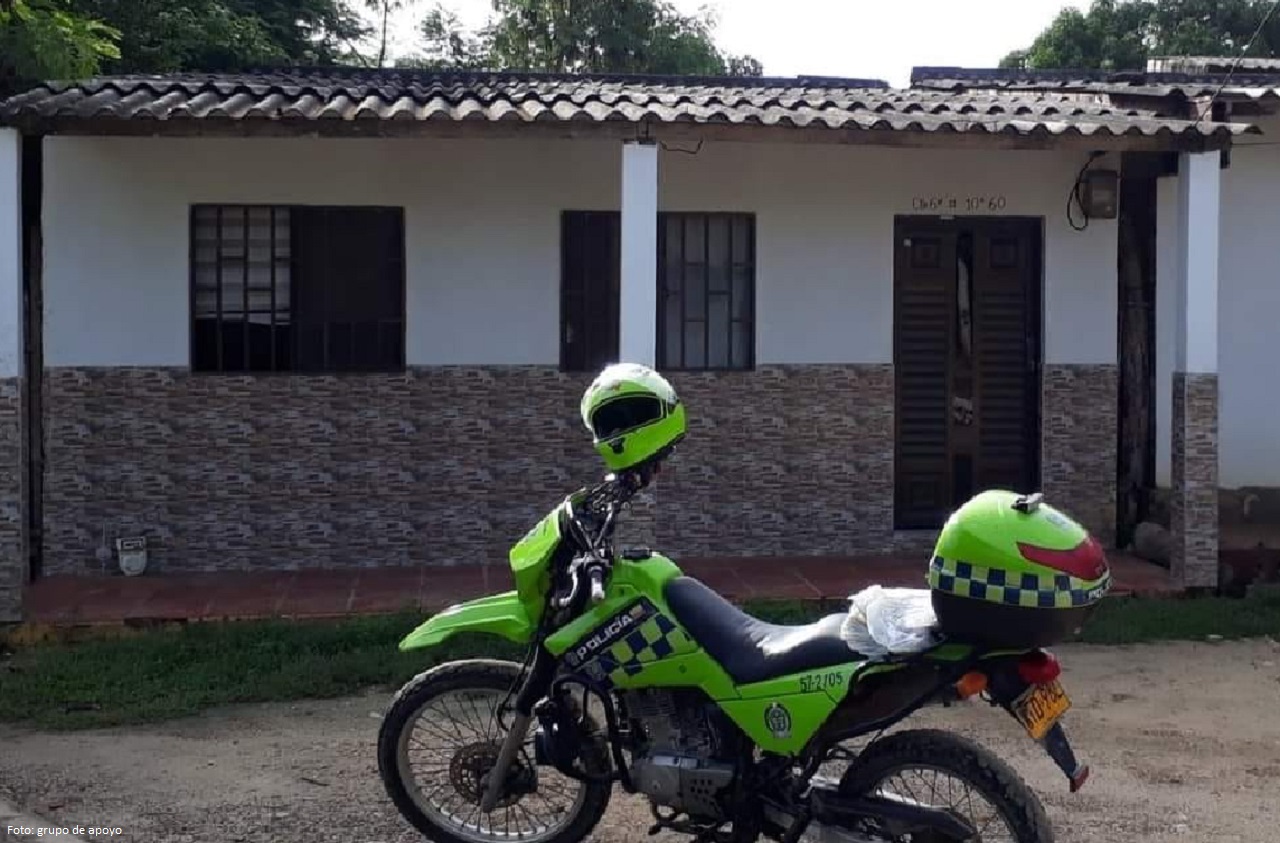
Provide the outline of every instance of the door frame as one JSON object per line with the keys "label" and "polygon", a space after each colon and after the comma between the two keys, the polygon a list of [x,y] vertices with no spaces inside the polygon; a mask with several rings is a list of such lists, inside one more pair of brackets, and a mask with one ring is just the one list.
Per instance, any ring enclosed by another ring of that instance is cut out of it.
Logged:
{"label": "door frame", "polygon": [[901,240],[910,236],[956,230],[962,227],[993,228],[1012,226],[1024,228],[1030,239],[1032,278],[1027,290],[1027,313],[1035,331],[1026,340],[1029,375],[1026,428],[1024,434],[1029,438],[1027,480],[1035,491],[1043,486],[1043,462],[1044,430],[1043,425],[1045,309],[1045,217],[1032,215],[964,215],[895,214],[893,218],[891,259],[892,263],[892,336],[894,376],[894,532],[916,532],[916,528],[898,527],[897,492],[900,432],[902,423],[901,394],[899,387],[899,332],[898,289],[902,280],[898,257]]}

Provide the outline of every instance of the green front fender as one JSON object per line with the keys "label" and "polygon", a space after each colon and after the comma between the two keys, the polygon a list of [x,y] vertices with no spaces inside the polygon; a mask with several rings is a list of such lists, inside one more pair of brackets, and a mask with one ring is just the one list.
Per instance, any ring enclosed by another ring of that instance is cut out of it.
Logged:
{"label": "green front fender", "polygon": [[405,637],[399,644],[400,652],[438,645],[457,633],[485,633],[498,635],[516,643],[526,644],[533,638],[534,628],[517,596],[515,590],[455,605],[431,617]]}

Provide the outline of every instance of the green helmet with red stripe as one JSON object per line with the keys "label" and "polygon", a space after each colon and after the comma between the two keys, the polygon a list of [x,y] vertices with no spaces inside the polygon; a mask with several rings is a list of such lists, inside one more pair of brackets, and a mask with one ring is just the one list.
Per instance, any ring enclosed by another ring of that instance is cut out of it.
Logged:
{"label": "green helmet with red stripe", "polygon": [[616,363],[605,367],[585,391],[580,408],[583,421],[593,437],[593,444],[611,471],[618,472],[636,469],[665,457],[686,433],[685,409],[672,385],[656,371],[646,365],[631,363]]}
{"label": "green helmet with red stripe", "polygon": [[[939,537],[930,573],[930,587],[962,596],[1013,601],[1012,592],[1018,590],[1021,605],[1042,608],[1059,608],[1095,602],[1110,583],[1110,570],[1103,549],[1083,526],[1036,495],[1021,495],[1005,490],[987,490],[973,497],[950,516]],[[1044,595],[1053,592],[1053,603]],[[958,565],[960,576],[953,576]]]}
{"label": "green helmet with red stripe", "polygon": [[1102,546],[1081,524],[1035,495],[1021,495],[1011,491],[994,489],[978,493],[950,516],[940,535],[929,567],[928,582],[940,625],[950,637],[993,646],[1043,646],[1063,640],[1078,630],[1112,586],[1111,571]]}

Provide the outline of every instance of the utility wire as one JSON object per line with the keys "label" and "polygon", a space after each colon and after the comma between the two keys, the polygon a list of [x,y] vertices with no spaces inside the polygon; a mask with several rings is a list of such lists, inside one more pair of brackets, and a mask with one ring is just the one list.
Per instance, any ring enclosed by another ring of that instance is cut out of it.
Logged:
{"label": "utility wire", "polygon": [[1192,128],[1197,128],[1206,114],[1210,114],[1215,103],[1229,83],[1235,72],[1271,18],[1280,7],[1280,0],[1274,1],[1242,51],[1235,59],[1229,69],[1226,77],[1215,93],[1211,97],[1205,108],[1199,114]]}

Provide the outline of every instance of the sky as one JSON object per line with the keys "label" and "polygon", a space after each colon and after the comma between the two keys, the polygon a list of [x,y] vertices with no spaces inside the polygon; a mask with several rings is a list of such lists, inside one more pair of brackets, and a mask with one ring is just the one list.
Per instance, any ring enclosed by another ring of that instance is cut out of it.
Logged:
{"label": "sky", "polygon": [[[753,55],[762,62],[767,75],[790,76],[805,74],[883,79],[895,86],[906,86],[913,65],[993,67],[1010,51],[1028,45],[1062,9],[1070,6],[1087,7],[1088,0],[845,0],[672,0],[683,13],[693,13],[703,6],[712,8],[720,21],[715,31],[716,42],[729,53]],[[421,0],[395,18],[394,55],[413,51],[418,21],[435,0]],[[490,0],[440,0],[468,26],[483,24],[493,10]]]}

